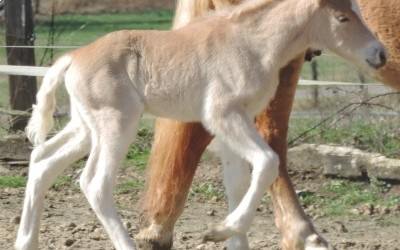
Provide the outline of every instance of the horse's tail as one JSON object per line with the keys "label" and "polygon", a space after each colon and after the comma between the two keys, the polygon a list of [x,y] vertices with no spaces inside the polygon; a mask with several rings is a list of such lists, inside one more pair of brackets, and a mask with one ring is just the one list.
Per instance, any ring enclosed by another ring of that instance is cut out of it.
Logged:
{"label": "horse's tail", "polygon": [[55,110],[56,100],[55,95],[56,89],[59,84],[64,76],[66,71],[71,63],[71,57],[68,55],[66,55],[57,60],[54,65],[50,68],[43,79],[42,84],[36,96],[37,104],[33,106],[32,115],[25,130],[28,138],[34,145],[38,145],[44,142],[47,135],[53,126],[53,114]]}
{"label": "horse's tail", "polygon": [[187,24],[197,17],[201,16],[209,11],[209,10],[214,9],[214,1],[222,1],[220,0],[178,0],[176,7],[175,16],[173,26],[174,29],[176,29],[186,25]]}
{"label": "horse's tail", "polygon": [[177,0],[177,6],[174,19],[173,26],[175,29],[184,26],[195,18],[203,15],[211,10],[213,10],[236,4],[241,1],[239,0]]}

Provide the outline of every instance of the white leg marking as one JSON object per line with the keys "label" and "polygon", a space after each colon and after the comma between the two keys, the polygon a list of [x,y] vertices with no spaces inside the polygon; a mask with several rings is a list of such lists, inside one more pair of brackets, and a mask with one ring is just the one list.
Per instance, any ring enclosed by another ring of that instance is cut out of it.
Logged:
{"label": "white leg marking", "polygon": [[126,155],[130,144],[134,141],[135,136],[140,117],[143,110],[143,105],[135,102],[139,99],[134,97],[130,103],[124,103],[123,107],[111,108],[111,110],[103,110],[93,111],[90,115],[86,114],[84,118],[87,120],[90,125],[93,146],[87,163],[82,173],[80,181],[81,188],[94,211],[104,227],[114,245],[117,250],[131,250],[136,249],[133,242],[119,217],[113,198],[113,189],[118,168]]}
{"label": "white leg marking", "polygon": [[[242,199],[246,192],[249,186],[250,182],[251,167],[247,161],[239,157],[238,155],[231,151],[229,147],[225,145],[221,142],[218,142],[218,151],[223,167],[223,179],[227,197],[228,199],[229,212],[232,212],[238,205]],[[250,249],[249,246],[247,236],[246,234],[237,234],[228,239],[226,245],[228,250],[245,250]]]}
{"label": "white leg marking", "polygon": [[86,155],[89,148],[90,141],[86,130],[79,124],[73,124],[71,121],[62,131],[39,147],[34,149],[31,156],[32,160],[29,169],[29,175],[21,219],[16,241],[15,248],[19,250],[32,250],[38,248],[38,236],[40,224],[40,218],[43,208],[45,193],[59,174],[69,165]]}
{"label": "white leg marking", "polygon": [[218,112],[213,115],[212,113],[204,123],[215,135],[232,148],[232,150],[251,163],[253,168],[251,178],[250,186],[237,208],[230,213],[221,225],[215,228],[205,235],[204,240],[219,241],[225,240],[230,237],[236,234],[243,234],[248,231],[257,208],[267,187],[271,185],[278,175],[279,158],[276,154],[264,141],[258,133],[251,119],[244,113],[242,113],[238,110],[232,110],[224,113]]}

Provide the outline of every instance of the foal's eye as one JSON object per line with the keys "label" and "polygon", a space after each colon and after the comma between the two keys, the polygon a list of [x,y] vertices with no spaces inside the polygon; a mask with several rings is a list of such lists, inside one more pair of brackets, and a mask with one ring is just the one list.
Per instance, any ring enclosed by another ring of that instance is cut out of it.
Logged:
{"label": "foal's eye", "polygon": [[341,16],[337,16],[337,20],[342,23],[350,21],[349,20],[349,18],[343,15],[339,15]]}

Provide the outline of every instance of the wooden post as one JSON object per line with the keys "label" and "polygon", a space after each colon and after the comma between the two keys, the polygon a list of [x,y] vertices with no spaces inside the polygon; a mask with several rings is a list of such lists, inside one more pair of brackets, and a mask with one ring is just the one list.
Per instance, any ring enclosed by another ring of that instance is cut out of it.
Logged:
{"label": "wooden post", "polygon": [[35,3],[35,14],[39,14],[40,12],[40,0],[36,0]]}
{"label": "wooden post", "polygon": [[[313,86],[312,89],[313,107],[315,108],[319,107],[319,87],[317,86]],[[317,61],[314,59],[311,63],[312,80],[313,80],[317,81],[319,77],[318,66]]]}
{"label": "wooden post", "polygon": [[[31,0],[6,0],[5,12],[6,22],[6,44],[9,46],[29,46],[34,45],[34,26]],[[9,85],[10,103],[11,109],[16,110],[26,111],[31,109],[33,103],[35,103],[35,96],[37,89],[35,77],[21,76],[9,76]],[[35,57],[33,48],[7,48],[7,61],[9,65],[35,65]],[[14,116],[11,123],[11,130],[22,130],[25,128],[27,121],[27,117],[18,117]]]}

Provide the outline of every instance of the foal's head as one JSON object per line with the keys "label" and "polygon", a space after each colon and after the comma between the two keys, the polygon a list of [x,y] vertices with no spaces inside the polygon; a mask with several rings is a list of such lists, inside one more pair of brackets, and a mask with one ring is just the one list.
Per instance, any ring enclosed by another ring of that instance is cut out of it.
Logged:
{"label": "foal's head", "polygon": [[387,55],[383,46],[371,32],[363,21],[356,0],[316,0],[318,7],[313,17],[311,30],[312,42],[316,41],[315,46],[328,49],[340,55],[358,65],[365,68],[366,67],[377,69],[381,67],[386,63]]}

